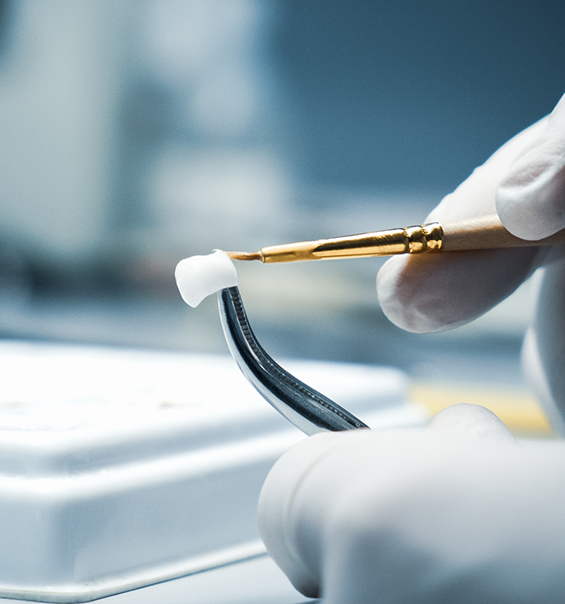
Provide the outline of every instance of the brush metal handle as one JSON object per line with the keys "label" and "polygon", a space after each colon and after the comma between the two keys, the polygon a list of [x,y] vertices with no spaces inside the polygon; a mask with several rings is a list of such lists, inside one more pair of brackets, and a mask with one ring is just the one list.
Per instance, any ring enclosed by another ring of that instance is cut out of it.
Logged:
{"label": "brush metal handle", "polygon": [[296,261],[341,258],[386,256],[409,253],[419,253],[427,251],[438,251],[442,248],[443,232],[438,222],[431,224],[381,231],[314,241],[279,245],[265,247],[259,250],[260,260],[265,263],[291,262]]}
{"label": "brush metal handle", "polygon": [[543,239],[535,241],[520,239],[505,229],[497,215],[492,215],[444,224],[433,223],[348,236],[264,247],[249,258],[234,257],[241,259],[258,259],[265,263],[275,263],[325,259],[371,257],[446,251],[464,251],[550,245],[565,242],[565,230]]}

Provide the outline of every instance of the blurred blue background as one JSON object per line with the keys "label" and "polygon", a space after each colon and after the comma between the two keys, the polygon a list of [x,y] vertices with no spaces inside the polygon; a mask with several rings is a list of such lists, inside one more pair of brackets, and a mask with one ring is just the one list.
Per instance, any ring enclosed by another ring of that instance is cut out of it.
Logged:
{"label": "blurred blue background", "polygon": [[434,0],[430,2],[361,0],[351,3],[336,0],[290,1],[276,3],[279,7],[277,27],[273,29],[274,62],[286,85],[285,90],[293,111],[293,123],[302,134],[296,139],[303,164],[302,178],[326,184],[414,191],[449,192],[504,141],[551,110],[563,92],[563,65],[565,42],[562,33],[565,8],[560,2],[460,1]]}
{"label": "blurred blue background", "polygon": [[[228,0],[0,0],[0,332],[1,336],[184,350],[226,352],[213,299],[194,310],[186,308],[175,291],[173,269],[180,258],[218,248],[251,250],[273,243],[346,234],[421,222],[436,203],[507,139],[551,110],[565,90],[564,4],[560,2],[460,1]],[[382,316],[373,288],[378,259],[273,267],[240,265],[242,293],[258,337],[272,354],[398,365],[417,375],[442,375],[517,380],[520,343],[531,309],[528,285],[501,307],[469,327],[433,337],[403,334]]]}

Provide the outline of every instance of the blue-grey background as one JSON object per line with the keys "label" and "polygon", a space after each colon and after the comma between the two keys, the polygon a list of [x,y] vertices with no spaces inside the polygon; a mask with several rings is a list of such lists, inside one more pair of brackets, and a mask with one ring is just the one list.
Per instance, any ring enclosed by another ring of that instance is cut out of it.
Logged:
{"label": "blue-grey background", "polygon": [[336,185],[451,190],[469,173],[509,137],[550,111],[563,92],[565,4],[556,1],[522,2],[479,0],[475,2],[435,0],[429,2],[399,1],[288,0],[278,3],[278,24],[273,29],[273,53],[285,84],[298,132],[296,139],[305,178]]}
{"label": "blue-grey background", "polygon": [[[0,7],[0,285],[2,307],[0,333],[5,336],[224,352],[213,300],[192,311],[183,305],[175,291],[172,272],[179,258],[218,247],[248,249],[282,241],[344,234],[418,222],[503,142],[550,111],[565,91],[565,4],[553,1],[524,2],[291,0],[1,0]],[[457,374],[453,367],[454,354],[461,355],[461,374],[517,378],[520,343],[530,314],[529,292],[472,327],[441,336],[411,336],[390,325],[380,312],[373,287],[379,261],[358,261],[302,267],[241,267],[242,292],[258,334],[273,354],[398,364],[415,374]],[[418,350],[424,346],[429,359],[423,364]]]}

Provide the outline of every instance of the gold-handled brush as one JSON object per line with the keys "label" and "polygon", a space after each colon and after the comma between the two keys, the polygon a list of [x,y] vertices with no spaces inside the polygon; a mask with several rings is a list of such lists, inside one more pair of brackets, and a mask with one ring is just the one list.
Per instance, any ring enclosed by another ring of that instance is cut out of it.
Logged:
{"label": "gold-handled brush", "polygon": [[436,222],[418,226],[414,226],[334,238],[278,245],[265,247],[256,252],[226,252],[232,259],[247,261],[258,260],[265,263],[290,262],[323,259],[383,256],[402,254],[415,254],[427,252],[456,251],[552,245],[565,242],[565,229],[549,237],[535,241],[520,239],[506,230],[496,215],[442,224]]}

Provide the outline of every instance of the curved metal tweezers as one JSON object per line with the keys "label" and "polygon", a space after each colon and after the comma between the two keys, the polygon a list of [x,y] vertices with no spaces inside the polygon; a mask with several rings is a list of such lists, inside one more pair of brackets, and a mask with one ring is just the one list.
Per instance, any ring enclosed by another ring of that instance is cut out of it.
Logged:
{"label": "curved metal tweezers", "polygon": [[228,346],[233,357],[246,378],[269,403],[297,427],[309,435],[323,431],[336,431],[369,427],[356,417],[323,395],[299,380],[278,365],[264,350],[257,340],[249,324],[239,291],[237,287],[229,287],[218,292],[218,300],[222,325]]}

